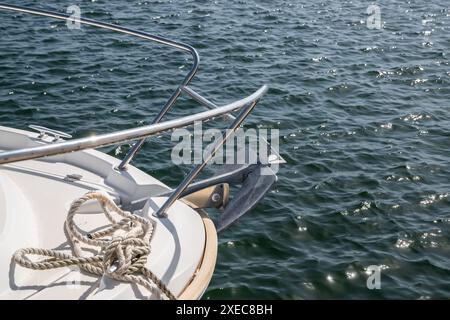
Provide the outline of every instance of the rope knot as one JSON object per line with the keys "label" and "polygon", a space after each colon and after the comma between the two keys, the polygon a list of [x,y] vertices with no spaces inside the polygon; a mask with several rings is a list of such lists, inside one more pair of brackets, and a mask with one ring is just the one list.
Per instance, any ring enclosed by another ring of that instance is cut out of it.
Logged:
{"label": "rope knot", "polygon": [[[87,272],[101,276],[105,274],[116,280],[139,284],[151,292],[158,294],[162,292],[170,299],[177,299],[161,280],[146,267],[147,258],[150,252],[150,242],[153,234],[154,224],[152,220],[141,217],[122,210],[104,193],[96,191],[88,193],[73,202],[67,216],[66,225],[74,255],[66,254],[60,251],[37,248],[25,248],[17,251],[14,255],[14,261],[20,265],[30,269],[45,270],[76,265]],[[80,232],[74,221],[74,217],[82,204],[90,200],[97,200],[100,204],[106,217],[111,223],[106,229],[92,233],[84,234]],[[97,255],[90,257],[82,257],[78,242],[86,245],[99,247],[101,251]],[[36,255],[48,258],[39,262],[34,262],[28,259],[27,255]],[[122,219],[116,220],[111,213],[117,213]],[[123,233],[120,237],[115,235],[119,231]]]}
{"label": "rope knot", "polygon": [[138,272],[145,267],[148,255],[150,252],[150,244],[137,237],[132,236],[126,237],[118,236],[113,238],[104,250],[103,266],[105,274],[126,275],[133,274]]}

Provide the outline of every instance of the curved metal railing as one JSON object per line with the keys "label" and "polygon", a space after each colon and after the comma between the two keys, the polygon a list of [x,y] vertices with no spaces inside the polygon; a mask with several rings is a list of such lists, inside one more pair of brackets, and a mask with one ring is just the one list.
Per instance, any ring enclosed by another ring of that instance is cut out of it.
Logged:
{"label": "curved metal railing", "polygon": [[[116,25],[101,22],[91,19],[79,17],[79,18],[63,14],[37,9],[32,9],[20,6],[6,4],[0,3],[0,9],[9,10],[54,18],[61,20],[68,20],[91,26],[97,27],[130,35],[171,47],[191,54],[193,61],[192,67],[179,86],[153,120],[152,123],[158,123],[175,103],[182,92],[182,88],[188,85],[197,72],[200,59],[198,52],[190,45],[175,41],[159,36]],[[125,157],[119,167],[123,171],[143,144],[145,139],[144,139],[134,144]]]}
{"label": "curved metal railing", "polygon": [[[207,108],[212,109],[219,107],[205,98],[188,86],[191,81],[197,72],[200,60],[199,55],[195,48],[187,44],[159,36],[108,23],[101,22],[91,19],[80,17],[74,17],[67,15],[39,9],[32,9],[21,6],[0,3],[0,9],[49,17],[61,20],[66,20],[118,32],[151,41],[177,49],[181,51],[190,53],[193,60],[192,67],[184,78],[182,82],[161,109],[151,123],[154,124],[160,122],[165,115],[175,103],[180,95],[184,93]],[[126,170],[127,166],[145,142],[145,137],[132,146],[118,167],[121,170]],[[284,160],[277,151],[271,148],[272,154],[275,155],[280,163],[284,163]],[[228,113],[228,117],[232,120],[236,118]]]}
{"label": "curved metal railing", "polygon": [[[156,214],[159,217],[164,217],[168,208],[177,200],[231,135],[238,128],[251,112],[268,88],[264,86],[248,97],[221,107],[205,98],[188,86],[198,69],[199,61],[199,56],[197,52],[192,46],[165,38],[119,26],[81,17],[76,17],[48,11],[0,3],[0,9],[49,17],[97,27],[130,35],[171,47],[192,54],[193,64],[189,72],[159,112],[150,125],[96,136],[64,141],[56,140],[52,143],[16,150],[11,150],[0,152],[0,165],[20,161],[58,155],[88,149],[96,148],[138,140],[128,152],[118,167],[119,170],[125,170],[144,142],[147,137],[163,132],[186,126],[192,124],[196,121],[202,121],[226,114],[233,121],[227,129],[222,134],[222,138],[217,142],[212,150],[201,163],[195,167],[191,171],[172,193]],[[161,122],[162,119],[174,104],[182,93],[186,94],[194,100],[210,109],[210,110],[169,121]],[[273,154],[277,156],[279,161],[284,161],[276,151],[272,149]],[[229,113],[236,110],[240,110],[239,114],[235,117]]]}
{"label": "curved metal railing", "polygon": [[[247,110],[253,104],[259,101],[259,100],[267,90],[267,86],[263,86],[253,94],[243,99],[215,109],[176,119],[121,131],[105,134],[53,143],[39,146],[15,150],[0,152],[0,164],[4,164],[50,156],[58,155],[72,152],[95,148],[105,147],[105,146],[123,143],[139,139],[144,139],[150,136],[182,127],[190,125],[197,121],[203,121],[217,117],[239,109]],[[236,129],[242,122],[236,125],[232,125],[229,129]]]}

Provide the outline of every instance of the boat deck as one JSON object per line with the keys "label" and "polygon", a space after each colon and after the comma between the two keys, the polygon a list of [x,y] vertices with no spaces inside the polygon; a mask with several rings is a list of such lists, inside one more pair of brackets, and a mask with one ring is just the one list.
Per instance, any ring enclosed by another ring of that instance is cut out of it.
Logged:
{"label": "boat deck", "polygon": [[[0,271],[0,298],[17,299],[52,299],[56,298],[73,299],[141,299],[148,295],[145,289],[103,277],[102,286],[105,290],[98,290],[100,278],[79,271],[78,268],[63,268],[43,271],[31,270],[18,266],[11,262],[12,255],[18,248],[33,247],[61,250],[71,254],[71,248],[64,225],[71,203],[89,191],[100,190],[107,192],[118,205],[125,199],[130,202],[134,198],[139,199],[147,192],[156,194],[158,190],[167,190],[166,186],[153,178],[132,167],[123,174],[112,169],[118,160],[96,151],[88,150],[65,155],[65,157],[53,157],[41,160],[30,160],[0,166]],[[150,197],[145,208],[140,212],[134,212],[156,220],[156,228],[151,244],[152,248],[147,265],[169,288],[175,294],[179,296],[191,281],[203,259],[206,240],[204,223],[201,216],[182,201],[178,201],[169,209],[169,218],[157,219],[151,215],[164,203],[167,197]],[[76,216],[76,222],[86,233],[100,229],[109,223],[98,204],[93,202],[88,202],[80,209],[80,214]],[[0,135],[7,130],[10,137],[14,137],[27,143],[34,143],[34,134],[12,129],[0,128]],[[2,145],[3,138],[0,143],[0,149],[9,147]],[[95,161],[88,161],[83,157],[94,158]],[[116,185],[121,185],[124,190],[120,190]],[[85,163],[92,163],[90,168]]]}

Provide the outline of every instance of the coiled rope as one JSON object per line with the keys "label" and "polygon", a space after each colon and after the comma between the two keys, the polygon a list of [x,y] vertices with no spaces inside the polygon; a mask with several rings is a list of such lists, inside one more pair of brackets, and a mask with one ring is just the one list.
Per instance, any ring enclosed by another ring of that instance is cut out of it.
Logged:
{"label": "coiled rope", "polygon": [[[59,251],[39,248],[25,248],[17,250],[13,256],[13,260],[18,264],[24,267],[35,270],[45,270],[71,266],[75,265],[86,272],[100,276],[106,275],[116,280],[137,284],[142,286],[158,297],[162,292],[168,299],[177,299],[162,281],[146,267],[147,258],[151,250],[150,243],[155,226],[155,221],[121,210],[106,194],[100,191],[91,191],[72,203],[65,224],[74,255],[67,254]],[[111,223],[107,228],[98,232],[87,234],[82,234],[74,221],[74,217],[82,204],[90,200],[97,200],[100,204],[106,217]],[[89,257],[82,257],[81,244],[100,247],[99,253]],[[48,258],[42,261],[33,262],[26,255],[36,255]],[[120,215],[123,219],[117,220],[112,216],[113,212]],[[121,232],[120,236],[115,235]]]}

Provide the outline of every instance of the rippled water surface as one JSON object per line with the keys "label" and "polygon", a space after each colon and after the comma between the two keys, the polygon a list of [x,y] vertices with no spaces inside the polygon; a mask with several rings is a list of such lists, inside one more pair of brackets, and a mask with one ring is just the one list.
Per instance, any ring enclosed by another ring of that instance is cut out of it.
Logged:
{"label": "rippled water surface", "polygon": [[[368,1],[252,1],[98,1],[78,1],[83,16],[135,28],[190,43],[199,50],[202,59],[200,71],[191,86],[218,103],[229,102],[242,97],[266,82],[270,90],[248,121],[248,127],[279,128],[281,133],[281,152],[288,162],[281,168],[277,185],[255,210],[221,235],[216,272],[204,298],[283,298],[287,299],[346,298],[450,298],[450,133],[449,2],[444,0],[380,1],[383,30],[369,29],[366,24]],[[77,137],[147,124],[181,81],[190,66],[189,56],[124,36],[83,26],[80,30],[67,30],[65,23],[28,15],[0,12],[0,125],[22,128],[32,123],[66,131]],[[169,161],[172,144],[168,135],[149,140],[134,162],[136,166],[172,185],[177,185],[190,166],[175,166]],[[12,1],[18,4],[64,12],[70,1]],[[368,290],[366,268],[371,265],[382,266],[381,290]],[[168,118],[199,111],[192,102],[183,99]],[[129,146],[105,150],[121,157]]]}

